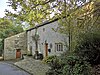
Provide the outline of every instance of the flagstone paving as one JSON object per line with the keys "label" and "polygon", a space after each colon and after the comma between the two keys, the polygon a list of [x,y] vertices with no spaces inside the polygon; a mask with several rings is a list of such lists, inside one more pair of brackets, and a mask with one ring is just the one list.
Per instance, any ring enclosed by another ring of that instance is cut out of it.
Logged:
{"label": "flagstone paving", "polygon": [[24,57],[24,59],[15,63],[15,65],[16,65],[25,70],[29,72],[34,75],[46,75],[44,74],[48,71],[49,67],[46,63],[45,65],[41,60],[36,60],[31,57],[26,57],[28,56]]}

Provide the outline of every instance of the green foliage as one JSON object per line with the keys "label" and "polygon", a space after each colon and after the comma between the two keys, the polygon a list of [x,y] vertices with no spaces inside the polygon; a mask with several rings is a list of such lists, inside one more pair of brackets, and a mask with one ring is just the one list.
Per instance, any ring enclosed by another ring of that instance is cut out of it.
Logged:
{"label": "green foliage", "polygon": [[8,19],[2,18],[0,18],[0,39],[3,41],[0,41],[0,50],[3,50],[4,44],[4,39],[13,35],[17,34],[24,31],[23,30],[23,29],[21,25],[17,25],[16,23],[13,23],[13,21]]}
{"label": "green foliage", "polygon": [[96,30],[94,29],[93,31],[85,33],[80,33],[79,37],[78,35],[79,38],[77,40],[77,45],[75,49],[75,51],[71,52],[73,51],[69,51],[65,53],[61,56],[60,57],[59,59],[58,56],[55,60],[54,58],[50,64],[51,69],[49,69],[49,72],[48,70],[47,75],[93,75],[92,72],[92,66],[100,64],[100,30]]}
{"label": "green foliage", "polygon": [[43,59],[44,64],[45,63],[49,63],[53,61],[56,57],[57,56],[49,56]]}
{"label": "green foliage", "polygon": [[78,44],[76,48],[75,52],[80,58],[84,59],[89,62],[93,65],[98,64],[100,64],[100,31],[95,31],[97,32],[90,32],[82,34],[80,34],[80,38],[78,40]]}
{"label": "green foliage", "polygon": [[[15,17],[21,21],[28,22],[30,26],[31,24],[33,27],[35,23],[40,23],[48,19],[51,19],[53,17],[59,17],[60,15],[65,16],[66,12],[67,14],[70,8],[74,9],[74,8],[78,7],[77,4],[77,2],[82,1],[84,4],[85,2],[85,0],[70,0],[70,3],[69,3],[65,0],[9,0],[8,3],[8,5],[12,7],[17,13],[16,15],[16,13],[12,13],[8,10],[6,10],[6,14],[9,18],[9,15],[11,18],[11,16]],[[20,10],[16,10],[20,7],[21,7]],[[52,15],[53,14],[55,15]]]}
{"label": "green foliage", "polygon": [[3,43],[4,40],[2,39],[0,39],[0,55],[2,53],[4,44]]}
{"label": "green foliage", "polygon": [[66,57],[66,60],[64,59],[62,59],[66,61],[62,61],[65,62],[66,62],[64,67],[63,68],[62,72],[63,70],[63,74],[61,75],[91,75],[91,67],[89,63],[83,60],[76,56],[70,56]]}
{"label": "green foliage", "polygon": [[19,33],[23,31],[23,28],[20,26],[15,26],[13,25],[5,29],[2,30],[4,31],[0,31],[0,38],[6,38]]}
{"label": "green foliage", "polygon": [[63,66],[61,62],[60,62],[58,57],[54,58],[51,62],[49,62],[50,67],[51,67],[46,74],[47,75],[61,75],[62,74],[62,70],[61,70]]}
{"label": "green foliage", "polygon": [[18,33],[23,31],[23,29],[21,25],[18,25],[11,20],[3,18],[0,18],[0,38],[5,38],[11,36],[15,34],[19,34]]}
{"label": "green foliage", "polygon": [[50,65],[51,69],[50,68],[46,74],[49,75],[92,75],[91,72],[91,65],[87,62],[81,59],[77,56],[73,55],[69,55],[71,56],[65,56],[58,58],[60,57],[57,57],[51,61]]}
{"label": "green foliage", "polygon": [[0,31],[2,31],[12,26],[12,22],[9,20],[2,18],[0,18]]}
{"label": "green foliage", "polygon": [[[77,40],[78,36],[80,38],[78,35],[81,33],[85,33],[90,32],[93,30],[100,30],[100,22],[99,24],[100,16],[99,15],[100,13],[95,12],[94,10],[99,11],[99,5],[97,6],[94,5],[98,2],[95,1],[93,5],[92,3],[94,2],[91,2],[92,0],[90,2],[85,5],[84,5],[81,7],[80,8],[74,7],[70,10],[66,10],[68,9],[65,10],[68,11],[63,13],[67,15],[66,16],[63,20],[61,15],[61,19],[59,21],[59,29],[58,30],[62,33],[68,35],[69,39],[68,43],[69,41],[69,50],[74,50],[76,45],[77,45]],[[89,6],[88,9],[85,7]],[[90,14],[85,14],[88,12]],[[68,8],[70,8],[69,6]],[[67,6],[66,7],[67,9]],[[94,17],[91,17],[92,16]]]}

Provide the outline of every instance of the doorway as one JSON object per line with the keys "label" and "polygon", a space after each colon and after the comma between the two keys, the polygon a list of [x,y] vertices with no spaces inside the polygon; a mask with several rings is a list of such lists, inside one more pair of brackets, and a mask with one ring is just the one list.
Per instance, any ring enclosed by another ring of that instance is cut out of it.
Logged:
{"label": "doorway", "polygon": [[16,49],[16,58],[21,58],[21,49]]}
{"label": "doorway", "polygon": [[47,58],[48,54],[48,43],[45,43],[45,55]]}

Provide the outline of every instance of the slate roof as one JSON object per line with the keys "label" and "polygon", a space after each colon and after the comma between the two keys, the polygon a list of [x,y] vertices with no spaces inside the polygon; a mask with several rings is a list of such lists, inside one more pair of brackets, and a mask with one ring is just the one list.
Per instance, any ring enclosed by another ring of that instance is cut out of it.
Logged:
{"label": "slate roof", "polygon": [[26,29],[27,32],[40,27],[44,26],[51,23],[56,21],[60,19],[57,18],[55,19],[50,21],[46,21],[41,24],[38,25],[34,27],[27,30]]}

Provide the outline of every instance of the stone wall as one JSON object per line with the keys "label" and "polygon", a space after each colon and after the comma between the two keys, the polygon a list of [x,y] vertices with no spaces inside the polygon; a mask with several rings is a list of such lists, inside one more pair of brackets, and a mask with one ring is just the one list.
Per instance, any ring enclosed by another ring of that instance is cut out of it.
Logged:
{"label": "stone wall", "polygon": [[21,55],[24,54],[26,54],[26,32],[21,32],[23,33],[20,33],[16,35],[9,37],[4,40],[4,60],[16,59],[16,49],[21,49]]}

